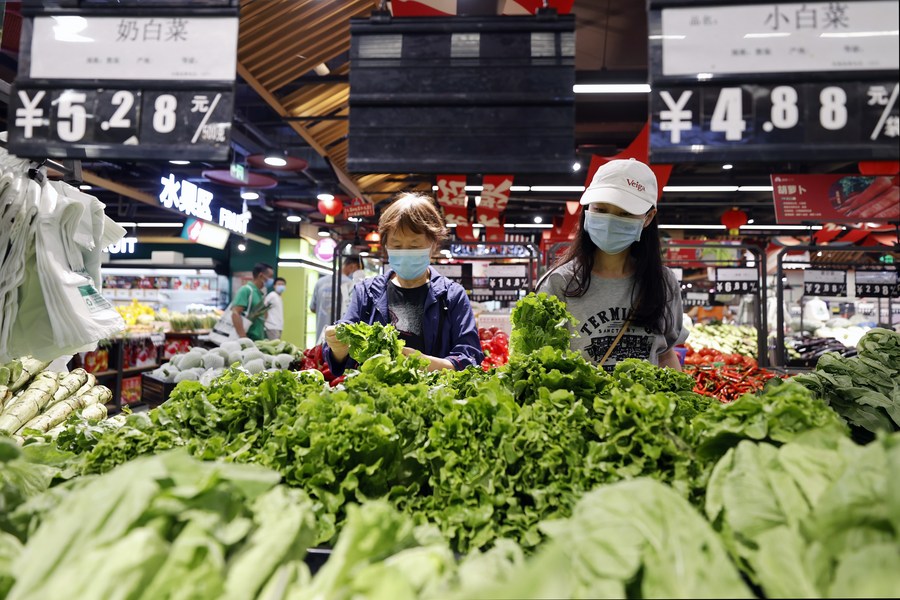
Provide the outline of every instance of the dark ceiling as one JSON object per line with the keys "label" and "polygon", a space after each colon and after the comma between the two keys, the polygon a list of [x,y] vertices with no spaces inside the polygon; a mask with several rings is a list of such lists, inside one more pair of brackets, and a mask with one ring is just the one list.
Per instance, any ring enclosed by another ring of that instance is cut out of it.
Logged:
{"label": "dark ceiling", "polygon": [[[278,179],[277,187],[264,191],[264,199],[255,205],[250,231],[270,238],[278,228],[282,235],[296,233],[297,225],[284,220],[287,208],[304,213],[314,225],[322,222],[314,197],[321,191],[347,195],[361,192],[378,203],[403,188],[431,189],[432,177],[405,173],[358,176],[346,174],[347,147],[349,18],[368,16],[379,2],[368,0],[241,0],[241,28],[238,56],[238,84],[232,140],[236,157],[278,149],[308,162],[308,168],[299,172],[267,172]],[[573,11],[576,17],[576,81],[580,83],[647,82],[647,18],[645,2],[638,0],[575,0]],[[640,131],[648,115],[647,94],[576,95],[576,156],[586,168],[592,155],[610,156],[626,147]],[[718,224],[721,213],[734,205],[742,208],[758,223],[775,223],[770,192],[737,192],[728,194],[666,194],[660,206],[661,223]],[[159,178],[171,171],[213,191],[218,198],[239,206],[239,189],[220,186],[202,178],[202,171],[224,165],[196,164],[175,167],[163,160],[153,163],[120,163],[104,161],[84,164],[85,169],[156,198],[160,188]],[[768,185],[770,172],[829,172],[855,168],[848,164],[794,164],[736,163],[731,171],[723,171],[721,163],[675,165],[669,185]],[[514,194],[507,209],[507,223],[527,223],[540,214],[545,220],[562,214],[562,203],[578,194]],[[130,221],[164,221],[173,219],[173,214],[112,192],[94,189],[114,218]],[[537,175],[516,173],[516,185],[583,185],[585,168],[580,171]],[[14,75],[16,48],[5,37],[1,71],[7,81]],[[321,77],[313,69],[324,62],[331,72]],[[16,3],[7,3],[15,18]],[[7,14],[7,33],[16,28],[11,26]]]}

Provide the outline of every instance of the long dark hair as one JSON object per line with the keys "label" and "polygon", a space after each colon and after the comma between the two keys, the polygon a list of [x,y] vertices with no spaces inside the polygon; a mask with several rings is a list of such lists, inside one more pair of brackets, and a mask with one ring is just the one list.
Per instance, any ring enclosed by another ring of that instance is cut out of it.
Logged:
{"label": "long dark hair", "polygon": [[[633,316],[633,322],[651,329],[660,334],[672,328],[674,324],[667,308],[671,299],[671,291],[667,283],[662,262],[657,213],[641,234],[641,239],[630,246],[630,255],[635,261],[635,284],[632,290],[632,306],[638,307]],[[584,227],[586,207],[582,212],[579,228],[571,245],[558,260],[551,271],[555,270],[567,263],[572,262],[574,275],[567,285],[564,292],[565,297],[581,297],[589,290],[595,255],[597,248]]]}

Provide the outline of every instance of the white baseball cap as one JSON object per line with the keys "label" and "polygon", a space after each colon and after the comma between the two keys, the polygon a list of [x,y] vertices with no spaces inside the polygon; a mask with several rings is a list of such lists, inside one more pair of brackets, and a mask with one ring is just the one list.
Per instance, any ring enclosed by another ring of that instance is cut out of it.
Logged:
{"label": "white baseball cap", "polygon": [[614,205],[634,215],[645,214],[657,205],[657,180],[653,171],[645,164],[632,158],[611,160],[597,170],[590,184],[581,197],[580,204],[585,205],[602,202]]}

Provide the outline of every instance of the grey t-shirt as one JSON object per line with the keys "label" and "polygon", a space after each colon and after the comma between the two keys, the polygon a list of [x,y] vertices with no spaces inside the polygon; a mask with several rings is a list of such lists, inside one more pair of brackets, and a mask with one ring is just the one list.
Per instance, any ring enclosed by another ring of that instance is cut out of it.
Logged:
{"label": "grey t-shirt", "polygon": [[[571,340],[572,349],[580,352],[594,364],[598,364],[617,335],[632,309],[632,291],[635,281],[633,276],[624,278],[606,278],[593,274],[587,294],[580,297],[565,297],[565,289],[574,275],[573,263],[567,263],[549,275],[543,282],[538,291],[554,295],[564,302],[578,323],[571,329],[579,335]],[[687,339],[687,331],[683,326],[683,313],[680,289],[674,274],[665,267],[665,276],[672,300],[668,307],[671,317],[672,328],[660,335],[643,326],[630,325],[604,365],[605,370],[611,370],[620,359],[631,358],[645,359],[655,365],[659,365],[659,356]]]}

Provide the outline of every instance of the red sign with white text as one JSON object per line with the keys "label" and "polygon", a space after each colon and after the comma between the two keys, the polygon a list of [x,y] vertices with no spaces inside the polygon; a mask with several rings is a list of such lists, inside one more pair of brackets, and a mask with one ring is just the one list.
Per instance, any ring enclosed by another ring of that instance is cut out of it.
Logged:
{"label": "red sign with white text", "polygon": [[488,228],[503,227],[500,216],[508,204],[513,179],[513,175],[484,175],[483,180],[483,185],[476,211],[476,217],[478,222]]}
{"label": "red sign with white text", "polygon": [[468,213],[468,198],[465,190],[466,180],[466,175],[438,175],[437,180],[437,200],[443,211],[448,225],[466,226],[470,224]]}
{"label": "red sign with white text", "polygon": [[344,212],[345,218],[358,217],[367,217],[374,216],[375,212],[374,205],[362,198],[356,197],[349,204],[344,206]]}
{"label": "red sign with white text", "polygon": [[809,175],[771,175],[776,219],[778,224],[817,222],[849,223],[897,221],[900,217],[900,175],[873,176],[830,174],[813,174]]}

